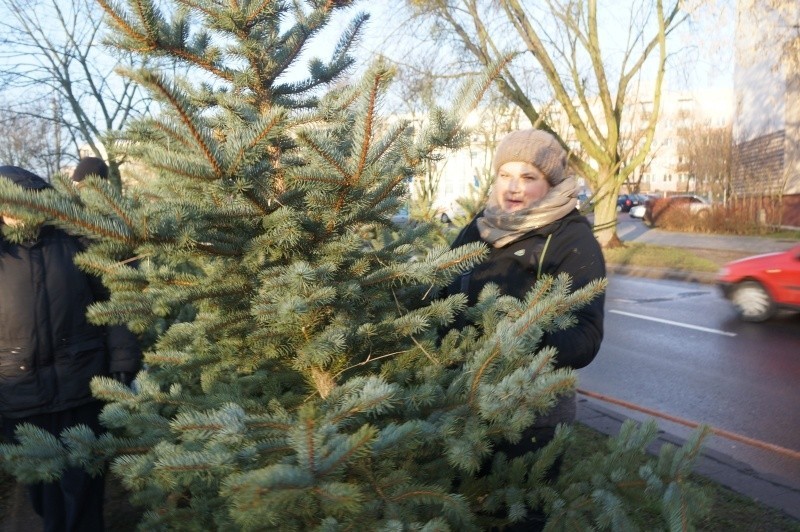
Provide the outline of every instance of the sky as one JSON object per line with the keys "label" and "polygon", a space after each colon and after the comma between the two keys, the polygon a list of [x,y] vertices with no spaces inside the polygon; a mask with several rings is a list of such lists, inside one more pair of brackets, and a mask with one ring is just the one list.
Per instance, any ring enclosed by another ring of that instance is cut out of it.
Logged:
{"label": "sky", "polygon": [[[676,88],[688,87],[733,86],[733,34],[735,11],[735,0],[693,0],[705,6],[694,10],[697,19],[681,25],[668,42],[672,53],[679,57],[681,64],[689,64],[668,71],[668,83]],[[393,58],[403,60],[405,47],[409,40],[403,36],[405,19],[396,2],[385,2],[360,0],[353,6],[338,13],[330,25],[317,36],[303,57],[307,59],[314,56],[326,59],[330,57],[333,46],[344,28],[358,12],[368,12],[371,16],[357,48],[357,70],[363,70],[377,53],[384,53]],[[616,18],[613,11],[626,1],[637,2],[641,0],[600,0],[599,7],[602,34],[614,35]],[[303,77],[305,67],[299,67],[290,74],[298,79]],[[0,17],[7,21],[13,19],[9,16],[2,16],[6,6],[0,2]],[[14,67],[0,61],[0,68],[5,69]]]}
{"label": "sky", "polygon": [[[716,88],[733,88],[733,53],[735,18],[735,0],[695,0],[702,5],[692,10],[692,17],[679,27],[668,39],[671,67],[667,73],[667,86],[673,90]],[[330,57],[331,43],[335,43],[342,30],[357,12],[367,12],[371,16],[357,51],[358,67],[363,69],[375,54],[383,53],[393,58],[402,60],[404,54],[403,19],[394,3],[361,1],[354,6],[340,13],[334,20],[314,41],[304,56]],[[600,36],[624,33],[616,30],[617,18],[613,11],[620,5],[619,0],[602,2],[599,7]],[[641,0],[629,0],[637,3]]]}
{"label": "sky", "polygon": [[[675,89],[718,87],[733,87],[733,54],[734,0],[696,0],[707,6],[698,11],[701,16],[679,27],[668,42],[674,59],[668,72],[667,87]],[[355,50],[357,62],[352,74],[356,75],[368,65],[378,53],[384,53],[393,58],[403,60],[410,40],[404,33],[409,29],[403,25],[405,18],[397,3],[361,0],[352,7],[339,12],[328,27],[316,36],[302,58],[319,57],[324,60],[329,59],[343,29],[358,12],[365,11],[371,15],[362,37]],[[623,2],[640,2],[640,0],[599,0],[601,27],[601,34],[614,34],[615,10]],[[14,70],[16,58],[9,58],[0,53],[0,70]],[[304,78],[306,72],[305,67],[301,66],[288,75],[287,80]],[[0,20],[10,21],[14,19],[5,11],[6,5],[0,1]],[[413,35],[417,40],[425,35]]]}

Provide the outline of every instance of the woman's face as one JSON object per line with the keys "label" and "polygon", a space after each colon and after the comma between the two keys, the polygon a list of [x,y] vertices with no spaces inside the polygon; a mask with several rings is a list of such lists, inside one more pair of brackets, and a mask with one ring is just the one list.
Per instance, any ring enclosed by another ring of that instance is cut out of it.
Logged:
{"label": "woman's face", "polygon": [[545,196],[549,191],[551,187],[543,173],[530,163],[513,161],[503,164],[499,169],[493,187],[493,195],[496,202],[500,207],[502,211],[509,213],[530,207],[537,201]]}

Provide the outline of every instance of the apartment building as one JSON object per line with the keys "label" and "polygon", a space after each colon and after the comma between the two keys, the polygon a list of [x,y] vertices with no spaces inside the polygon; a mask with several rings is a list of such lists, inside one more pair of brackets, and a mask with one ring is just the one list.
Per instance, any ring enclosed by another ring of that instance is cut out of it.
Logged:
{"label": "apartment building", "polygon": [[732,188],[737,194],[747,197],[763,197],[765,204],[780,205],[781,224],[800,227],[800,3],[795,0],[738,0],[737,15],[734,86],[736,96],[733,129],[733,159]]}
{"label": "apartment building", "polygon": [[[659,118],[650,152],[647,158],[624,188],[660,195],[693,192],[715,199],[724,194],[724,181],[728,178],[719,171],[713,173],[709,164],[702,176],[697,164],[687,158],[699,156],[721,158],[716,167],[723,168],[725,154],[709,150],[708,155],[698,154],[695,144],[712,142],[709,136],[714,133],[722,137],[717,142],[730,142],[725,133],[730,131],[732,121],[734,93],[732,89],[713,88],[690,91],[665,91],[662,96]],[[645,101],[636,103],[643,111],[634,114],[634,122],[647,119],[652,111],[652,102]]]}

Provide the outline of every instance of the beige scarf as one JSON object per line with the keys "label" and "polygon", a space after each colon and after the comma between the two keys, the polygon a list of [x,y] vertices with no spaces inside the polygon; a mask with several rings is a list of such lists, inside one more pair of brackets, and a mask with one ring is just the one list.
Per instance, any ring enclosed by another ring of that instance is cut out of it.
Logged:
{"label": "beige scarf", "polygon": [[549,190],[547,194],[528,208],[508,213],[502,210],[492,194],[482,216],[476,221],[482,239],[496,248],[501,248],[517,240],[534,229],[540,228],[562,218],[576,207],[577,180],[570,176]]}

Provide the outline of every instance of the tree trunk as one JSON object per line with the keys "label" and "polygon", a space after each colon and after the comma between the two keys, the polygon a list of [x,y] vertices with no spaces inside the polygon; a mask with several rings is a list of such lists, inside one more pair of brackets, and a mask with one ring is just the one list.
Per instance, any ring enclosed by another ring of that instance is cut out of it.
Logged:
{"label": "tree trunk", "polygon": [[607,194],[600,198],[594,209],[594,229],[595,235],[598,241],[603,248],[610,248],[622,245],[616,233],[617,217],[617,198],[615,194]]}
{"label": "tree trunk", "polygon": [[121,177],[120,164],[115,159],[110,157],[109,164],[108,180],[118,191],[122,191],[122,182]]}

